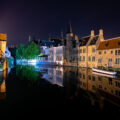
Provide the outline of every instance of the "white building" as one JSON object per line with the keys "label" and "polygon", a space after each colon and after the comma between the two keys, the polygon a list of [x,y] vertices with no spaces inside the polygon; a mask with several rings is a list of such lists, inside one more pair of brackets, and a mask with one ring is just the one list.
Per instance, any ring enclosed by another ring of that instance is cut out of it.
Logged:
{"label": "white building", "polygon": [[57,47],[56,48],[56,64],[59,65],[63,65],[64,59],[64,46],[59,46]]}
{"label": "white building", "polygon": [[64,46],[59,46],[57,47],[53,47],[49,48],[49,52],[48,61],[51,63],[49,64],[59,65],[63,65],[64,55]]}
{"label": "white building", "polygon": [[48,60],[51,65],[55,64],[54,65],[56,64],[56,47],[52,47],[50,48],[49,49],[49,53]]}

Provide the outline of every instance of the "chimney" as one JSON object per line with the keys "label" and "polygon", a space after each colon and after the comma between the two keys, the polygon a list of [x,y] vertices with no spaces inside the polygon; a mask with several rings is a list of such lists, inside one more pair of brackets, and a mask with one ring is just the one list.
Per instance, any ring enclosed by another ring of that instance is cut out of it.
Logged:
{"label": "chimney", "polygon": [[99,35],[100,41],[103,41],[104,40],[103,33],[103,29],[100,29],[99,31]]}
{"label": "chimney", "polygon": [[95,36],[94,31],[95,30],[91,30],[91,37],[94,37]]}

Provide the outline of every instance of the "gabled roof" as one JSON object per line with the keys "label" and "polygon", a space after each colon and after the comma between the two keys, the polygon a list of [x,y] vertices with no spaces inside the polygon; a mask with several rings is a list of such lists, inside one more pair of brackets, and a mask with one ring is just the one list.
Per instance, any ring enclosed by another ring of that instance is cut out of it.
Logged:
{"label": "gabled roof", "polygon": [[93,38],[90,43],[89,45],[95,45],[99,37],[99,35],[97,35],[94,37]]}
{"label": "gabled roof", "polygon": [[90,38],[90,36],[88,36],[81,38],[79,41],[79,46],[86,46],[86,45],[88,42]]}
{"label": "gabled roof", "polygon": [[100,43],[97,50],[104,50],[111,49],[120,48],[120,37],[116,38],[110,39],[100,42]]}

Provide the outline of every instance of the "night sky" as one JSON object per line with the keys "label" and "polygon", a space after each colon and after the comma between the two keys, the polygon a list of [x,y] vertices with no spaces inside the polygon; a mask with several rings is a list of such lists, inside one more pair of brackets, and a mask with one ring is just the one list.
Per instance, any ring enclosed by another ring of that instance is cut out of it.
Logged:
{"label": "night sky", "polygon": [[90,30],[93,29],[97,32],[94,33],[98,34],[98,30],[102,28],[104,30],[104,34],[105,38],[110,38],[120,36],[120,6],[119,2],[114,1],[98,0],[94,1],[90,0],[82,0],[84,1],[78,0],[27,0],[1,0],[0,3],[0,33],[7,33],[8,35],[8,45],[18,45],[21,43],[27,43],[28,41],[28,36],[30,35],[34,37],[39,38],[42,40],[47,40],[50,33],[51,34],[55,36],[61,35],[59,34],[62,30],[65,34],[67,32],[67,28],[70,20],[72,25],[73,31],[73,33],[75,33],[81,37],[85,36],[90,34]]}

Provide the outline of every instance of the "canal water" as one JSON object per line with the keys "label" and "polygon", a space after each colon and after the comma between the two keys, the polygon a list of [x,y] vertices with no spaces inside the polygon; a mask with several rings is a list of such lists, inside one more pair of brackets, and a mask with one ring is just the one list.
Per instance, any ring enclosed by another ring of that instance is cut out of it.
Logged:
{"label": "canal water", "polygon": [[[64,67],[66,68],[60,67],[55,67],[35,66],[17,66],[6,71],[0,73],[0,112],[5,114],[6,116],[10,115],[17,116],[22,116],[41,115],[51,113],[52,116],[57,113],[57,115],[61,116],[64,114],[69,117],[72,115],[80,118],[81,116],[85,118],[89,117],[97,119],[99,118],[103,119],[104,117],[109,118],[113,117],[115,119],[119,119],[120,115],[120,77],[103,76],[99,74],[92,73],[91,69],[82,68],[76,69],[78,68]],[[97,115],[97,117],[94,116]]]}

